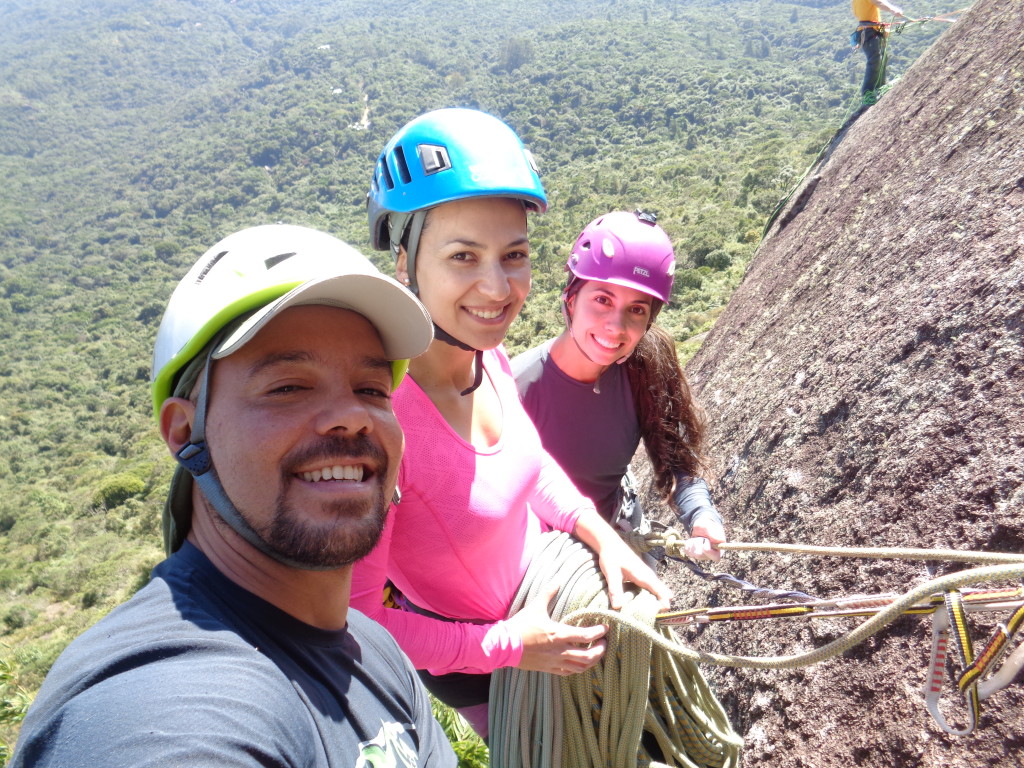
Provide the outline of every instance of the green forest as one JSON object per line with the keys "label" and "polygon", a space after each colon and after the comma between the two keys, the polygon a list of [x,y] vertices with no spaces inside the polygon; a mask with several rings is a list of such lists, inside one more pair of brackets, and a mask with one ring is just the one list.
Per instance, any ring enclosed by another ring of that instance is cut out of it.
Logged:
{"label": "green forest", "polygon": [[[769,215],[805,173],[832,135],[858,105],[864,57],[849,46],[854,24],[848,0],[517,0],[149,0],[0,0],[0,429],[0,763],[4,763],[25,707],[55,658],[70,640],[141,586],[162,554],[158,522],[173,465],[152,424],[148,388],[150,353],[164,305],[176,281],[208,246],[237,228],[278,221],[324,228],[370,254],[364,199],[376,156],[395,129],[425,110],[447,106],[475,107],[508,121],[538,159],[550,202],[549,212],[530,221],[535,277],[530,299],[507,342],[512,354],[557,333],[564,260],[578,230],[596,215],[615,208],[653,210],[676,244],[679,265],[672,303],[661,317],[686,355],[692,354],[744,275]],[[897,27],[890,44],[890,79],[899,76],[949,25],[933,22]],[[918,18],[955,9],[949,1],[907,0],[907,13]],[[371,256],[387,272],[386,253]]]}

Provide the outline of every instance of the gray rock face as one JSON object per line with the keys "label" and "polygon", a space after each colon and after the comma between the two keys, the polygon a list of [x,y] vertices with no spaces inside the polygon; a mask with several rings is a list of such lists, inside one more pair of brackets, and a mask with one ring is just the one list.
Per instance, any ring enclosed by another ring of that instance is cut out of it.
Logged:
{"label": "gray rock face", "polygon": [[[715,498],[727,519],[731,539],[845,546],[899,546],[1024,552],[1024,17],[1018,0],[978,0],[881,100],[853,122],[775,222],[729,305],[686,371],[708,414]],[[747,742],[745,767],[924,766],[939,768],[1024,765],[1024,677],[983,704],[981,725],[974,735],[956,739],[939,731],[921,700],[931,636],[930,618],[906,617],[839,658],[800,670],[762,671],[703,667]],[[822,597],[904,591],[928,578],[923,563],[730,553],[719,567],[766,586],[801,589]],[[857,619],[791,620],[720,624],[681,636],[700,649],[755,656],[790,654],[822,645],[857,625]],[[684,605],[746,602],[733,589],[707,587],[677,568],[668,573]],[[963,700],[947,682],[945,710],[952,723],[965,723]],[[977,639],[1008,616],[988,614],[970,619]],[[963,566],[935,564],[940,575]]]}

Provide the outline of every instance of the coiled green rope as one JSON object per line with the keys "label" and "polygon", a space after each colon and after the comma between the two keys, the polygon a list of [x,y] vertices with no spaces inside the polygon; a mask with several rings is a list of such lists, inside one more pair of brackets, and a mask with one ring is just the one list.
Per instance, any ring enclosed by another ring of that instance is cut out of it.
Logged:
{"label": "coiled green rope", "polygon": [[[681,766],[685,768],[738,768],[742,742],[694,661],[677,654],[678,642],[669,627],[655,628],[656,600],[646,592],[633,593],[620,612],[610,611],[604,580],[592,552],[564,532],[545,533],[541,550],[535,555],[510,610],[510,616],[548,593],[551,584],[560,584],[551,613],[553,619],[581,624],[603,622],[609,625],[606,656],[590,671],[564,678],[505,667],[495,672],[491,683],[489,741],[493,768],[580,768],[646,766]],[[586,616],[601,616],[588,623]]]}
{"label": "coiled green rope", "polygon": [[[551,616],[557,620],[580,625],[609,624],[608,649],[601,663],[589,672],[564,678],[506,668],[495,673],[491,689],[491,759],[495,768],[590,768],[594,766],[683,766],[687,768],[737,768],[742,743],[696,665],[700,662],[740,668],[789,669],[808,666],[838,656],[892,623],[916,604],[934,595],[977,584],[1024,579],[1023,554],[899,548],[846,548],[799,545],[734,543],[721,545],[723,549],[914,560],[948,560],[987,564],[933,579],[916,586],[839,639],[810,651],[787,656],[751,657],[703,652],[683,646],[669,627],[656,625],[654,597],[644,592],[634,593],[620,612],[610,611],[604,582],[591,551],[564,533],[546,533],[542,551],[535,557],[512,606],[510,616],[548,593],[548,584],[561,584]],[[641,552],[655,546],[682,551],[684,538],[672,531],[635,542]]]}

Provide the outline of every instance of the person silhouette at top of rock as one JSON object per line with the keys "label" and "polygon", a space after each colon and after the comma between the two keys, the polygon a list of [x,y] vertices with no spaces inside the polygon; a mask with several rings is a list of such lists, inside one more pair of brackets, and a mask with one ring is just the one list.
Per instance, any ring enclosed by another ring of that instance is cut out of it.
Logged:
{"label": "person silhouette at top of rock", "polygon": [[861,88],[862,98],[866,104],[873,104],[877,99],[878,91],[886,82],[887,47],[888,31],[886,25],[881,22],[881,15],[883,11],[897,17],[905,17],[902,10],[886,0],[852,0],[852,11],[859,24],[851,39],[855,45],[863,50],[866,58],[866,69]]}

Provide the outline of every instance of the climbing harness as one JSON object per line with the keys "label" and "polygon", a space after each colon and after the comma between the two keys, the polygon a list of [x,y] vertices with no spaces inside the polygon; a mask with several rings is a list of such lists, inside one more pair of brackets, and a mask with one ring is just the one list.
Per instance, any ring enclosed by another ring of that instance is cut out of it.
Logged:
{"label": "climbing harness", "polygon": [[511,607],[509,616],[548,594],[550,584],[561,584],[550,613],[554,620],[574,623],[570,616],[595,614],[608,626],[607,649],[600,663],[589,671],[565,677],[510,668],[499,668],[492,677],[489,710],[489,744],[493,768],[582,768],[644,766],[679,766],[687,768],[738,768],[742,743],[693,659],[679,657],[676,649],[680,647],[670,627],[655,625],[656,599],[647,592],[631,592],[621,611],[610,611],[606,587],[592,551],[564,532],[546,532]]}

